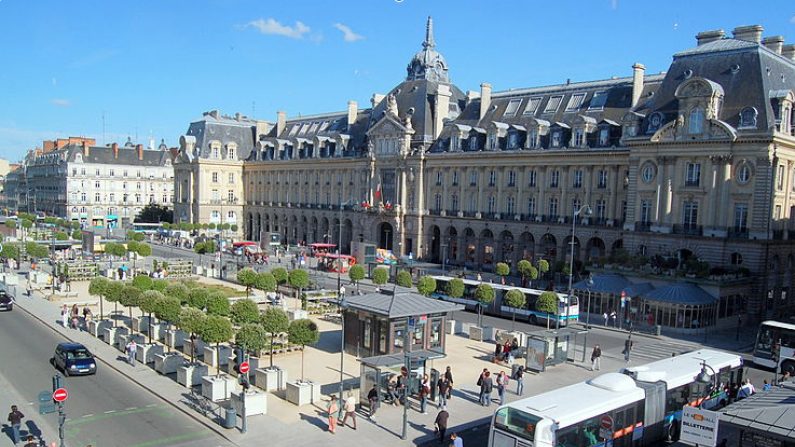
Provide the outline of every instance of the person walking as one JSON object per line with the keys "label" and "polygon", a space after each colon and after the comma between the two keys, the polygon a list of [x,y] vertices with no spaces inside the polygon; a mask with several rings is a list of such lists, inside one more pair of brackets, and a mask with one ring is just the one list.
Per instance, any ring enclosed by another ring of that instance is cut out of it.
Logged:
{"label": "person walking", "polygon": [[601,362],[600,358],[602,353],[599,344],[596,344],[593,349],[591,357],[592,365],[590,370],[592,371],[596,370],[600,370]]}
{"label": "person walking", "polygon": [[374,383],[372,387],[367,396],[370,408],[370,413],[368,417],[371,421],[375,422],[375,415],[379,405],[379,397],[378,386]]}
{"label": "person walking", "polygon": [[509,380],[507,374],[503,371],[499,371],[501,372],[497,375],[496,382],[500,406],[504,405],[505,401],[505,393]]}
{"label": "person walking", "polygon": [[394,406],[398,406],[400,399],[397,392],[397,387],[398,383],[396,374],[392,374],[389,379],[387,386],[387,390],[391,401]]}
{"label": "person walking", "polygon": [[516,380],[517,384],[516,394],[522,397],[524,388],[524,367],[521,365],[519,365],[514,375]]}
{"label": "person walking", "polygon": [[447,404],[447,396],[449,385],[449,383],[446,377],[442,376],[439,379],[437,383],[437,387],[439,399],[439,406],[444,408]]}
{"label": "person walking", "polygon": [[326,407],[327,416],[328,420],[328,429],[331,434],[335,434],[336,430],[338,408],[336,396],[332,394],[328,403]]}
{"label": "person walking", "polygon": [[481,405],[484,405],[484,382],[488,369],[484,368],[479,377],[476,384],[480,389],[479,396],[479,401]]}
{"label": "person walking", "polygon": [[73,304],[70,315],[71,317],[72,328],[76,330],[79,329],[79,314],[80,312],[78,307],[77,304]]}
{"label": "person walking", "polygon": [[481,393],[483,397],[482,401],[482,405],[487,406],[491,406],[491,394],[493,390],[494,385],[493,380],[489,371],[486,371],[482,382],[481,389]]}
{"label": "person walking", "polygon": [[344,427],[349,416],[352,420],[352,427],[355,431],[357,429],[356,418],[356,412],[355,414],[356,406],[356,401],[352,393],[349,392],[343,407],[345,414],[341,422],[340,420],[341,428]]}
{"label": "person walking", "polygon": [[21,441],[20,432],[21,422],[23,418],[25,418],[24,414],[19,411],[16,405],[11,405],[11,411],[8,416],[7,420],[10,424],[12,429],[13,442],[15,446]]}
{"label": "person walking", "polygon": [[449,414],[445,406],[442,406],[441,409],[437,415],[434,423],[435,425],[435,429],[439,436],[439,441],[442,445],[444,443],[446,431],[448,426]]}
{"label": "person walking", "polygon": [[450,446],[453,447],[462,447],[464,446],[463,441],[463,439],[458,436],[455,432],[450,435],[450,442],[451,440]]}
{"label": "person walking", "polygon": [[137,351],[137,342],[133,339],[128,342],[126,346],[127,356],[127,360],[129,364],[135,367],[135,359]]}
{"label": "person walking", "polygon": [[604,321],[604,326],[606,327],[608,324],[608,318],[609,316],[607,312],[606,311],[602,314]]}
{"label": "person walking", "polygon": [[611,310],[610,316],[611,326],[616,327],[617,318],[617,314],[615,310]]}
{"label": "person walking", "polygon": [[65,329],[69,327],[69,310],[67,305],[63,303],[61,310],[62,325]]}
{"label": "person walking", "polygon": [[629,363],[630,359],[631,351],[634,345],[634,343],[631,339],[631,333],[630,333],[627,339],[626,341],[625,339],[624,349],[622,353],[624,354],[624,358],[626,363]]}
{"label": "person walking", "polygon": [[446,400],[447,398],[447,400],[451,399],[452,395],[452,389],[454,384],[453,379],[453,377],[450,366],[447,366],[445,371],[444,376],[447,380],[448,384]]}
{"label": "person walking", "polygon": [[428,374],[424,374],[420,386],[419,394],[420,400],[420,412],[423,414],[427,414],[427,405],[428,397],[430,394],[430,383]]}

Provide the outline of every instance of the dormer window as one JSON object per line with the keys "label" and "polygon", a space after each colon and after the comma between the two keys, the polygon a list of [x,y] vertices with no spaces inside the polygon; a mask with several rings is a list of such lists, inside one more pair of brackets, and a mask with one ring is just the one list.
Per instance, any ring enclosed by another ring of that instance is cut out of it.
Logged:
{"label": "dormer window", "polygon": [[516,149],[518,146],[518,134],[515,132],[510,132],[508,136],[508,148],[511,149]]}
{"label": "dormer window", "polygon": [[473,151],[478,150],[478,139],[476,135],[471,135],[469,138],[469,149]]}
{"label": "dormer window", "polygon": [[758,111],[753,107],[745,107],[740,113],[740,119],[739,128],[757,128],[757,119]]}
{"label": "dormer window", "polygon": [[561,103],[563,97],[564,96],[560,95],[550,97],[545,108],[544,109],[544,113],[551,113],[557,111]]}
{"label": "dormer window", "polygon": [[605,104],[607,99],[607,91],[599,91],[594,93],[594,95],[591,99],[588,110],[603,110]]}
{"label": "dormer window", "polygon": [[648,124],[646,132],[647,134],[651,134],[655,132],[660,128],[662,124],[663,116],[661,112],[654,112],[649,118]]}
{"label": "dormer window", "polygon": [[552,133],[551,143],[551,147],[556,148],[560,147],[561,143],[562,131],[558,130]]}
{"label": "dormer window", "polygon": [[574,130],[574,146],[577,147],[583,147],[585,144],[585,133],[584,129],[578,128]]}
{"label": "dormer window", "polygon": [[527,141],[527,146],[532,149],[536,148],[538,144],[538,133],[537,129],[532,129],[528,132]]}
{"label": "dormer window", "polygon": [[509,101],[509,102],[503,115],[503,116],[508,117],[510,117],[515,116],[521,103],[521,99],[513,99]]}
{"label": "dormer window", "polygon": [[599,146],[602,147],[608,146],[609,142],[609,128],[607,127],[601,127],[599,131]]}
{"label": "dormer window", "polygon": [[535,113],[539,106],[541,102],[542,98],[540,97],[535,97],[533,98],[529,98],[522,115],[531,115]]}
{"label": "dormer window", "polygon": [[570,98],[565,111],[575,111],[579,109],[585,97],[585,93],[579,93],[577,94],[573,94]]}
{"label": "dormer window", "polygon": [[704,112],[702,108],[698,107],[692,109],[689,115],[688,133],[693,134],[699,134],[703,132],[704,118]]}

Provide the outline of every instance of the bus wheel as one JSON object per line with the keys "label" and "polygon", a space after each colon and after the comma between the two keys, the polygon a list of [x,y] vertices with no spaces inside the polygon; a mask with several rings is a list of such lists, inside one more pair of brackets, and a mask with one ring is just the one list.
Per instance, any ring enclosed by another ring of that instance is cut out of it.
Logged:
{"label": "bus wheel", "polygon": [[535,315],[530,315],[529,318],[529,323],[535,325],[537,325],[537,319]]}
{"label": "bus wheel", "polygon": [[782,374],[786,373],[790,376],[791,376],[795,375],[795,362],[791,361],[787,361],[783,362],[781,368],[781,372]]}
{"label": "bus wheel", "polygon": [[668,428],[667,437],[668,441],[673,442],[674,442],[678,441],[679,437],[679,425],[677,421],[673,421],[669,426]]}

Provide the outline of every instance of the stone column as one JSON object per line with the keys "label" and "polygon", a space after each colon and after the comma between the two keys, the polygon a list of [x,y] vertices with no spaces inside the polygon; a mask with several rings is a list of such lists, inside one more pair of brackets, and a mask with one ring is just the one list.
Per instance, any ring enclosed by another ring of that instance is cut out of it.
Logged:
{"label": "stone column", "polygon": [[617,166],[611,166],[609,169],[609,175],[612,177],[612,181],[609,181],[612,187],[608,195],[608,201],[606,205],[607,209],[606,208],[607,214],[605,218],[609,220],[614,219],[617,213],[615,209],[617,204],[617,195],[622,181],[619,177],[619,171]]}
{"label": "stone column", "polygon": [[536,206],[536,215],[546,215],[547,211],[545,201],[545,192],[548,187],[546,180],[546,167],[539,167],[536,181],[537,179],[538,194]]}

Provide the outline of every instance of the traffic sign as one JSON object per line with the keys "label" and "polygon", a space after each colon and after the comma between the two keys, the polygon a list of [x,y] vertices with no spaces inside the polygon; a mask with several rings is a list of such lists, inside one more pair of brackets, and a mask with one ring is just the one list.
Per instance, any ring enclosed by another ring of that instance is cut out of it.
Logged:
{"label": "traffic sign", "polygon": [[613,428],[613,422],[614,424],[612,417],[608,415],[603,415],[600,421],[600,424],[601,428],[607,429],[609,430]]}
{"label": "traffic sign", "polygon": [[248,373],[250,369],[250,365],[248,361],[243,361],[239,366],[239,370],[241,374],[243,374]]}
{"label": "traffic sign", "polygon": [[68,393],[66,389],[64,388],[57,388],[52,394],[52,396],[53,400],[60,403],[66,401],[68,397]]}

